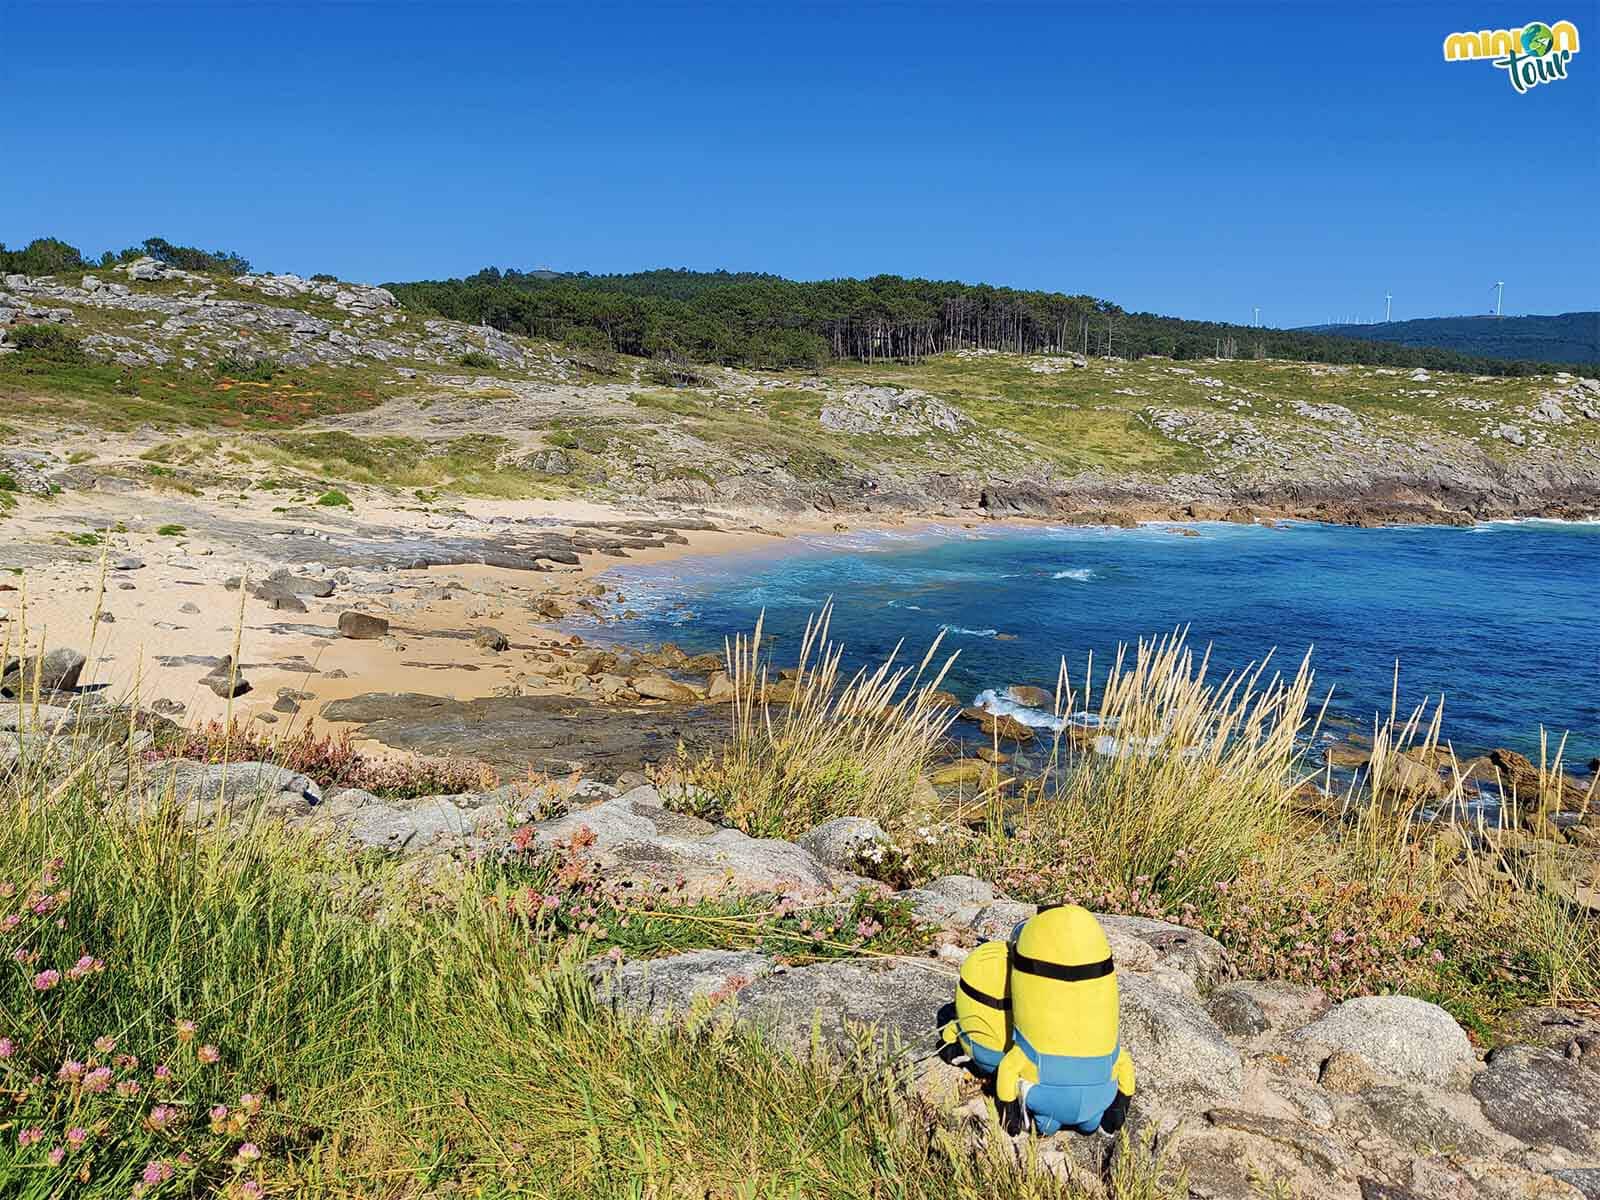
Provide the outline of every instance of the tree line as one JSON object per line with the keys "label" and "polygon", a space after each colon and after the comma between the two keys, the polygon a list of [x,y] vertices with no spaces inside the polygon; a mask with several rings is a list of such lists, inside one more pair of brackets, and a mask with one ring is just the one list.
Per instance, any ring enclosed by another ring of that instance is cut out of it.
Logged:
{"label": "tree line", "polygon": [[177,269],[236,276],[250,272],[250,263],[240,254],[227,250],[206,251],[196,247],[176,245],[160,237],[147,238],[142,243],[117,251],[107,250],[97,258],[86,257],[78,248],[58,238],[42,236],[17,249],[9,249],[0,241],[0,273],[18,273],[32,276],[49,275],[82,270],[104,269],[143,257],[151,257]]}
{"label": "tree line", "polygon": [[1383,344],[1321,334],[1188,320],[1132,311],[1096,297],[894,276],[800,282],[769,274],[665,270],[603,275],[489,269],[462,279],[386,284],[405,305],[420,311],[525,335],[566,340],[599,332],[615,352],[660,359],[755,367],[815,367],[833,359],[910,361],[960,348],[1138,358],[1155,355],[1176,359],[1247,357],[1518,375],[1548,372],[1548,364],[1475,357],[1444,349]]}

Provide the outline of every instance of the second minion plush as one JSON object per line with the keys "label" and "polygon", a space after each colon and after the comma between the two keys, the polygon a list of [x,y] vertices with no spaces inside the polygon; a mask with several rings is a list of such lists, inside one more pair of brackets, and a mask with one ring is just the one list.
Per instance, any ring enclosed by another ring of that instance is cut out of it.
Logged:
{"label": "second minion plush", "polygon": [[941,1033],[944,1044],[959,1044],[979,1069],[992,1075],[1011,1045],[1010,1029],[1011,1023],[1008,978],[1008,944],[999,940],[981,944],[968,954],[962,964],[955,999],[956,1018],[944,1026]]}
{"label": "second minion plush", "polygon": [[1005,1053],[996,1072],[996,1097],[1003,1102],[1021,1101],[1022,1110],[1040,1133],[1048,1135],[1068,1126],[1084,1133],[1120,1128],[1135,1087],[1133,1063],[1119,1042],[1117,982],[1109,944],[1095,916],[1077,905],[1047,908],[1018,927],[1009,946],[1009,992],[1012,1021],[1012,1045]]}

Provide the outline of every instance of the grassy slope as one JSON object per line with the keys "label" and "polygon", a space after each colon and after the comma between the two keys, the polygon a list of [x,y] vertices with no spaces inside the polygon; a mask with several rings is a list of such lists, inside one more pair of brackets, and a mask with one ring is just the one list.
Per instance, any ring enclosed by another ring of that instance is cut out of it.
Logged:
{"label": "grassy slope", "polygon": [[[47,414],[84,427],[83,450],[94,453],[93,429],[169,428],[187,440],[190,430],[204,430],[222,437],[209,464],[190,449],[177,455],[194,470],[253,462],[276,473],[314,473],[316,484],[379,483],[507,496],[606,490],[586,478],[596,470],[628,474],[636,461],[650,461],[657,480],[711,481],[751,468],[777,465],[801,482],[828,485],[848,476],[888,469],[927,471],[1032,471],[1045,464],[1060,476],[1085,473],[1153,481],[1209,469],[1245,479],[1264,466],[1261,457],[1310,459],[1335,447],[1343,433],[1295,405],[1342,405],[1361,423],[1363,437],[1410,448],[1427,441],[1511,461],[1519,453],[1494,432],[1502,422],[1527,427],[1527,412],[1551,381],[1435,375],[1427,382],[1412,381],[1406,372],[1374,368],[1243,360],[1184,363],[1092,360],[1088,368],[1040,372],[1044,360],[1008,354],[947,355],[918,364],[835,364],[818,374],[708,372],[704,386],[669,389],[641,382],[646,364],[625,358],[610,378],[579,370],[583,385],[569,384],[551,344],[527,343],[537,353],[530,369],[476,369],[455,375],[434,362],[281,368],[265,380],[181,368],[182,344],[169,344],[175,362],[161,368],[126,368],[97,362],[43,362],[27,354],[0,357],[0,422],[26,427]],[[920,436],[852,435],[822,429],[817,416],[853,385],[892,386],[926,392],[966,416],[972,423],[956,434],[934,430]],[[456,429],[314,432],[315,424],[390,402],[411,399],[424,412],[454,405]],[[546,385],[633,387],[632,404],[613,399],[533,415],[517,398]],[[151,340],[144,313],[77,306],[80,331]],[[226,279],[215,282],[218,295],[291,307],[334,322],[346,316],[328,302],[313,297],[265,298]],[[567,449],[578,469],[564,477],[546,477],[517,464],[538,445]],[[1536,431],[1556,450],[1587,436],[1584,423]],[[1188,426],[1176,437],[1155,427],[1156,412],[1177,415]],[[268,356],[288,348],[287,335],[267,331]],[[136,283],[138,292],[173,292],[176,283]],[[396,314],[399,329],[416,330],[415,314]],[[520,441],[503,437],[508,422],[522,427]],[[1263,436],[1275,447],[1270,455],[1257,449]],[[1244,453],[1228,449],[1242,435]]]}
{"label": "grassy slope", "polygon": [[153,1177],[146,1195],[409,1197],[422,1195],[760,1198],[1061,1197],[1069,1194],[1049,1176],[1022,1176],[1014,1163],[976,1153],[878,1072],[784,1058],[748,1037],[702,1021],[685,1034],[622,1021],[593,1004],[577,966],[591,950],[587,938],[513,915],[525,880],[473,870],[426,885],[384,860],[363,860],[263,826],[225,838],[192,836],[156,808],[131,823],[121,814],[126,761],[61,746],[75,772],[0,781],[0,904],[6,948],[30,956],[0,979],[0,1192],[13,1197],[125,1197]]}

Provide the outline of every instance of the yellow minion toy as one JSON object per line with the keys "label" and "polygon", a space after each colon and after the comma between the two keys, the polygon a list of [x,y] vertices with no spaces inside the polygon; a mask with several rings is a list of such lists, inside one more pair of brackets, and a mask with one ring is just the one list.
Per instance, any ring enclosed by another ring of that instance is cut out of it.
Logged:
{"label": "yellow minion toy", "polygon": [[1013,1039],[996,1072],[996,1097],[1003,1102],[1020,1101],[1022,1111],[1040,1133],[1049,1135],[1067,1126],[1084,1133],[1121,1128],[1135,1085],[1133,1063],[1119,1043],[1118,990],[1109,943],[1094,916],[1076,904],[1047,908],[1017,927],[1009,944],[1009,989]]}
{"label": "yellow minion toy", "polygon": [[970,1057],[973,1064],[987,1074],[994,1073],[1011,1044],[1008,987],[1008,944],[999,940],[983,943],[968,954],[962,964],[955,999],[955,1019],[942,1027],[942,1040],[947,1045],[959,1044]]}

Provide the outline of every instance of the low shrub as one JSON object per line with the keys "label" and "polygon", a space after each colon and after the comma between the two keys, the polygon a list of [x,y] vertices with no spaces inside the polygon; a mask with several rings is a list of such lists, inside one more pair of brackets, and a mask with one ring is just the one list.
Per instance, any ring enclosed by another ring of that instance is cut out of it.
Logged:
{"label": "low shrub", "polygon": [[457,360],[460,366],[478,370],[493,369],[499,365],[497,360],[491,355],[482,351],[473,350],[462,354]]}
{"label": "low shrub", "polygon": [[71,363],[84,361],[85,357],[81,340],[61,326],[52,324],[24,324],[12,328],[7,334],[7,340],[23,354],[55,362]]}
{"label": "low shrub", "polygon": [[348,496],[339,490],[330,490],[321,494],[316,501],[317,505],[329,507],[352,507],[352,502]]}
{"label": "low shrub", "polygon": [[267,357],[228,355],[217,360],[213,367],[213,374],[220,379],[229,379],[241,382],[269,382],[282,369],[279,363]]}

